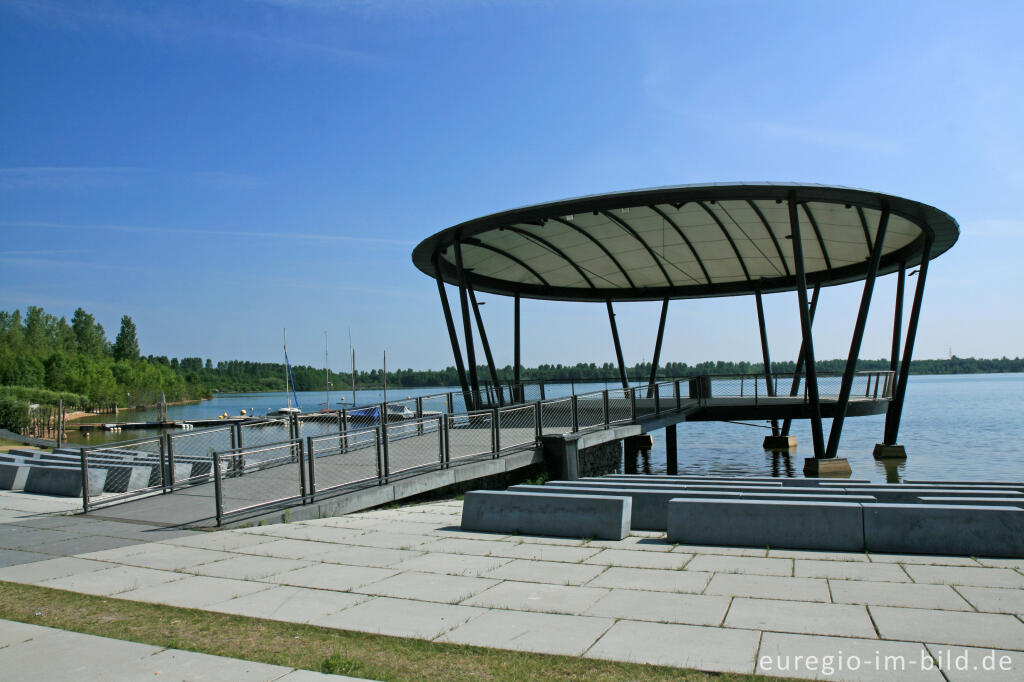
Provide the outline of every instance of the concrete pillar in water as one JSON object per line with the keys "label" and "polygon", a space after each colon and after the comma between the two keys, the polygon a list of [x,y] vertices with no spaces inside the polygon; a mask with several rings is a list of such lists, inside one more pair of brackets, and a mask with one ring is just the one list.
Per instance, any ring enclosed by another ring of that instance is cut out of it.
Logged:
{"label": "concrete pillar in water", "polygon": [[678,475],[677,445],[677,428],[676,424],[670,424],[665,427],[666,456],[667,468],[668,475]]}

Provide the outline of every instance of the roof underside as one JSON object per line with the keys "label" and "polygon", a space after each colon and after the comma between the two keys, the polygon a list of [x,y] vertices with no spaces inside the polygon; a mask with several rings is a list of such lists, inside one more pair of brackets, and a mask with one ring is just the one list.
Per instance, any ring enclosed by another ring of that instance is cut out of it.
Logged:
{"label": "roof underside", "polygon": [[792,290],[796,285],[788,199],[796,201],[807,281],[827,286],[864,278],[883,210],[888,205],[890,214],[879,274],[920,263],[925,240],[933,240],[932,259],[946,250],[958,239],[958,226],[950,216],[930,206],[892,196],[844,188],[798,185],[703,185],[601,195],[517,209],[463,223],[426,238],[413,253],[414,264],[428,274],[457,284],[456,243],[461,244],[463,265],[474,289],[498,294],[561,300],[645,300],[733,295]]}

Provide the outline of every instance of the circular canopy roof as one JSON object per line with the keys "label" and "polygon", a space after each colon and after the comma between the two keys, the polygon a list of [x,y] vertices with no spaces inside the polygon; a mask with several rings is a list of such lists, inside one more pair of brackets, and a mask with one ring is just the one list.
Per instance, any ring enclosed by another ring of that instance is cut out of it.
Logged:
{"label": "circular canopy roof", "polygon": [[539,299],[582,301],[650,300],[738,295],[796,290],[788,199],[796,201],[808,284],[827,286],[864,279],[883,208],[891,210],[878,275],[919,264],[926,240],[932,239],[931,259],[950,249],[960,234],[954,218],[934,207],[899,197],[850,188],[775,183],[690,185],[596,195],[518,208],[458,224],[423,240],[413,251],[413,263],[426,274],[457,285],[456,244],[461,244],[463,267],[474,290]]}

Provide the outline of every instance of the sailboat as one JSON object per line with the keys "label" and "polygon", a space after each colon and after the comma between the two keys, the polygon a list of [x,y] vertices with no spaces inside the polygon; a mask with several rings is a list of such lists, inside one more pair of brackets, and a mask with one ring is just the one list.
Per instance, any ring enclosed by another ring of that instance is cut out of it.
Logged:
{"label": "sailboat", "polygon": [[[294,382],[291,375],[290,365],[287,354],[287,342],[286,329],[284,329],[284,347],[286,391],[287,406],[281,408],[277,410],[277,414],[285,415],[292,414],[301,414],[301,409],[298,405],[297,395],[295,395],[294,386]],[[295,398],[293,406],[292,398]]]}

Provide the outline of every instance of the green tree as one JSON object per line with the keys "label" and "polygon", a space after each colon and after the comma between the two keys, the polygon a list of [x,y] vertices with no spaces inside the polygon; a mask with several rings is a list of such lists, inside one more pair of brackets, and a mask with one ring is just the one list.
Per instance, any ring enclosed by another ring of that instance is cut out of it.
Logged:
{"label": "green tree", "polygon": [[138,360],[140,356],[139,344],[138,343],[135,324],[130,316],[124,315],[121,320],[120,330],[115,340],[112,350],[113,358],[118,361],[127,360]]}
{"label": "green tree", "polygon": [[72,327],[76,340],[78,351],[83,354],[91,356],[98,356],[106,354],[108,344],[103,327],[95,321],[94,316],[87,313],[81,308],[77,308],[72,319]]}

